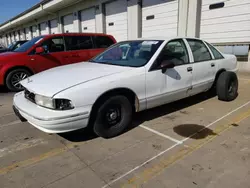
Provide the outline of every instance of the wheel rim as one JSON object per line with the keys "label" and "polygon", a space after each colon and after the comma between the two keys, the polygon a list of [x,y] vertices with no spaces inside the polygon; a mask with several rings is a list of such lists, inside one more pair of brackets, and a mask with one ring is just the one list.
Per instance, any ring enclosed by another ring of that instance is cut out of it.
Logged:
{"label": "wheel rim", "polygon": [[19,82],[27,78],[28,76],[28,74],[24,72],[18,72],[14,74],[13,75],[11,78],[11,83],[14,88],[19,90],[24,88],[22,86]]}
{"label": "wheel rim", "polygon": [[229,86],[228,89],[228,91],[229,95],[234,96],[235,93],[237,89],[236,86],[236,82],[234,81],[232,81]]}
{"label": "wheel rim", "polygon": [[113,105],[106,108],[104,115],[104,119],[105,125],[109,128],[115,126],[121,122],[121,116],[122,118],[121,110],[121,106],[119,105]]}

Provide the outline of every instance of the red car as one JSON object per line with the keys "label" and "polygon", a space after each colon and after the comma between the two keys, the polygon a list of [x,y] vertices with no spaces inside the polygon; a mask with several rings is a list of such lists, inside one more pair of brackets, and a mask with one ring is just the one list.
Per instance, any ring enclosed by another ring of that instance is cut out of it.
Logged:
{"label": "red car", "polygon": [[58,66],[80,62],[89,60],[90,59],[106,49],[108,47],[116,43],[116,41],[113,36],[103,34],[89,33],[67,33],[63,34],[58,34],[42,36],[39,36],[27,42],[12,52],[0,54],[0,85],[4,85],[11,91],[18,91],[22,90],[22,86],[18,82],[24,79],[33,74]]}

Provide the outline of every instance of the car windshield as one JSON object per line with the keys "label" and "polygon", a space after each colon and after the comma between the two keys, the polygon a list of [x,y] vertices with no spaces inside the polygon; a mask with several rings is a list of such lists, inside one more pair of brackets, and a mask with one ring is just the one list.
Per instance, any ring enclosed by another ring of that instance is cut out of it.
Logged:
{"label": "car windshield", "polygon": [[138,40],[134,41],[130,41],[122,42],[118,43],[105,51],[91,60],[89,61],[91,62],[104,64],[108,64],[121,66],[138,67],[144,66],[152,57],[159,47],[163,42],[164,41],[158,40]]}
{"label": "car windshield", "polygon": [[25,43],[18,48],[13,51],[15,52],[25,52],[30,49],[33,45],[37,43],[45,37],[43,36],[38,36],[40,37],[36,37]]}

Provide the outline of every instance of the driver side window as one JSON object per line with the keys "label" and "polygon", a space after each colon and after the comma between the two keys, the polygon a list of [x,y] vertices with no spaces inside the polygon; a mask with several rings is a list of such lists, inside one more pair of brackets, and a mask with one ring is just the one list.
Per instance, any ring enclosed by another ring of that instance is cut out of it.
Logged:
{"label": "driver side window", "polygon": [[161,64],[164,61],[170,62],[174,64],[176,66],[184,65],[189,63],[189,59],[188,54],[184,41],[181,39],[177,40],[170,41],[167,45],[166,43],[166,45],[163,49],[158,58],[158,67],[160,66],[159,63]]}
{"label": "driver side window", "polygon": [[47,40],[44,42],[43,42],[41,46],[44,47],[44,48],[47,53],[60,52],[65,51],[65,47],[63,37],[55,37],[57,38],[52,38]]}

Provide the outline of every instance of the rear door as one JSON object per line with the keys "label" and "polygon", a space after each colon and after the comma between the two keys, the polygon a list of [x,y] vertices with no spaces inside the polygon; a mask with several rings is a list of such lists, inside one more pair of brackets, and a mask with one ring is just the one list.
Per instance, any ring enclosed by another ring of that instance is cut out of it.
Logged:
{"label": "rear door", "polygon": [[92,56],[91,51],[92,53],[93,48],[93,44],[92,39],[90,36],[65,36],[65,42],[67,51],[69,54],[69,61],[72,63],[76,63],[84,61],[88,61]]}
{"label": "rear door", "polygon": [[192,59],[193,67],[193,72],[192,89],[191,93],[192,95],[205,91],[211,87],[215,78],[216,71],[215,60],[213,59],[211,54],[209,50],[205,44],[202,40],[194,39],[187,39],[187,42],[192,52],[193,60]]}
{"label": "rear door", "polygon": [[64,38],[60,36],[61,37],[56,37],[50,38],[44,41],[40,46],[44,47],[45,51],[45,53],[41,54],[35,54],[35,52],[34,50],[30,56],[30,60],[32,63],[32,67],[37,71],[35,72],[39,72],[58,66],[67,64],[71,63],[69,61],[69,56],[65,50]]}

